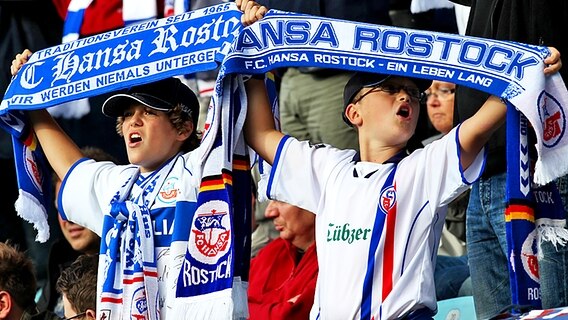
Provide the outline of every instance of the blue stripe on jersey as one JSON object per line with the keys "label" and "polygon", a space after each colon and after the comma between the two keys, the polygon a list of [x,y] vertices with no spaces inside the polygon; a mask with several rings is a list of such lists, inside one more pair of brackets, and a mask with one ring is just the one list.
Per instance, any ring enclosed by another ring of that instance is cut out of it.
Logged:
{"label": "blue stripe on jersey", "polygon": [[64,212],[64,208],[62,202],[62,198],[61,196],[66,184],[67,180],[67,179],[71,173],[75,168],[77,165],[87,160],[89,160],[89,158],[81,158],[73,164],[67,172],[63,180],[62,181],[60,188],[59,193],[57,196],[57,201],[58,211],[63,220],[67,221],[68,219],[66,213]]}
{"label": "blue stripe on jersey", "polygon": [[361,320],[369,320],[371,316],[372,300],[372,293],[375,263],[375,254],[377,250],[380,239],[381,239],[386,217],[381,208],[381,201],[380,196],[382,192],[393,185],[396,168],[396,164],[391,171],[380,191],[376,213],[376,218],[374,223],[368,256],[367,268],[363,285],[361,308]]}
{"label": "blue stripe on jersey", "polygon": [[403,256],[401,271],[401,277],[405,269],[405,265],[406,255],[410,241],[410,238],[412,234],[412,232],[420,215],[424,210],[429,203],[429,201],[426,201],[422,207],[420,209],[414,219],[408,235],[407,237],[406,244]]}
{"label": "blue stripe on jersey", "polygon": [[368,256],[367,268],[364,281],[363,287],[361,307],[361,320],[369,320],[371,313],[373,278],[375,263],[375,253],[382,234],[386,216],[379,208],[377,208],[376,217],[373,229]]}
{"label": "blue stripe on jersey", "polygon": [[273,166],[272,170],[270,174],[268,183],[266,193],[267,198],[270,199],[270,190],[271,192],[273,182],[275,169],[277,168],[279,161],[280,156],[285,143],[290,137],[289,135],[284,135],[279,143],[277,149],[272,166]]}

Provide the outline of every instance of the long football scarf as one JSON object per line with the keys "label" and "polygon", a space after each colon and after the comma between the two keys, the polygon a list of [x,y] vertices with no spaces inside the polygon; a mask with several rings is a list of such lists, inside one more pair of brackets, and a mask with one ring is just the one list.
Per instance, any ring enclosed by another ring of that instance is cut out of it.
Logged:
{"label": "long football scarf", "polygon": [[[251,181],[247,176],[248,166],[242,134],[242,128],[246,114],[244,89],[237,78],[225,80],[217,81],[216,95],[212,98],[202,145],[199,151],[205,158],[200,188],[197,200],[197,207],[192,224],[187,250],[177,283],[176,298],[172,318],[177,319],[229,319],[233,317],[244,320],[248,315],[246,296],[246,283],[248,264],[242,265],[241,260],[251,258],[246,252],[250,252],[250,222],[242,209],[250,209],[251,195]],[[243,197],[237,202],[234,198],[234,192]],[[237,243],[244,247],[237,251]],[[211,146],[210,151],[203,146]]]}
{"label": "long football scarf", "polygon": [[[149,208],[153,203],[164,182],[176,161],[177,157],[168,162],[161,168],[148,177],[138,187],[139,171],[130,177],[112,199],[110,215],[114,222],[111,230],[103,232],[109,239],[108,246],[103,243],[101,250],[101,267],[98,275],[102,283],[102,291],[97,305],[98,317],[111,317],[119,319],[129,318],[160,319],[159,306],[157,261],[155,256],[153,224]],[[135,192],[132,190],[137,187]]]}
{"label": "long football scarf", "polygon": [[508,103],[507,118],[507,185],[505,221],[508,249],[510,284],[512,304],[519,305],[530,305],[536,308],[541,308],[538,260],[544,257],[541,248],[542,241],[551,242],[555,247],[559,245],[564,246],[568,241],[568,229],[566,229],[566,217],[560,196],[554,181],[543,186],[531,185],[532,161],[529,156],[529,148],[530,142],[528,120],[513,106]]}

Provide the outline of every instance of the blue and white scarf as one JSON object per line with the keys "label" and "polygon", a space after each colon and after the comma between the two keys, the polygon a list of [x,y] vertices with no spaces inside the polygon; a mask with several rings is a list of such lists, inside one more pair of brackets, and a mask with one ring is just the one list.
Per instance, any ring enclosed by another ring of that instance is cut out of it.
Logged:
{"label": "blue and white scarf", "polygon": [[[177,282],[176,299],[171,318],[178,319],[227,319],[231,318],[244,319],[248,317],[246,286],[243,277],[248,278],[248,264],[242,265],[243,259],[250,259],[250,242],[250,180],[245,172],[249,170],[242,129],[246,114],[244,88],[237,78],[224,80],[217,81],[216,95],[212,97],[210,110],[208,114],[202,143],[212,149],[200,147],[197,151],[206,156],[197,203],[184,263]],[[234,200],[234,193],[240,193],[245,199]]]}
{"label": "blue and white scarf", "polygon": [[[137,183],[139,176],[139,170],[125,183],[112,199],[110,215],[114,222],[112,229],[106,234],[110,235],[108,246],[103,241],[101,249],[102,266],[99,270],[99,277],[102,281],[102,291],[97,306],[99,317],[105,316],[109,318],[139,318],[160,320],[159,305],[157,261],[155,255],[153,224],[149,209],[152,205],[166,178],[170,172],[175,162],[174,158],[146,179],[139,187]],[[139,190],[133,193],[134,186]]]}
{"label": "blue and white scarf", "polygon": [[[524,114],[536,132],[538,157],[535,168],[534,181],[539,184],[545,184],[568,172],[568,163],[562,161],[568,151],[565,107],[568,103],[568,92],[558,73],[547,78],[543,75],[544,59],[548,53],[547,48],[518,43],[358,23],[271,10],[263,20],[241,31],[222,65],[213,102],[219,109],[241,100],[241,113],[246,106],[239,74],[262,74],[279,67],[318,67],[381,73],[447,81],[478,89],[504,98]],[[241,15],[236,14],[229,19],[214,20],[212,24],[206,23],[198,30],[194,27],[183,24],[195,16],[194,12],[104,34],[37,52],[23,68],[11,84],[0,107],[0,114],[5,119],[9,111],[30,108],[43,108],[49,105],[189,72],[187,63],[198,61],[205,71],[210,54],[199,45],[212,41],[218,34],[239,32],[232,21]],[[204,155],[214,151],[213,144],[217,137],[217,127],[212,121],[203,141],[208,144]],[[522,190],[530,186],[519,170],[510,174]],[[215,10],[231,12],[236,9],[231,5],[203,8],[202,13],[214,14]],[[214,53],[226,52],[226,42],[220,41]],[[224,281],[218,288],[222,291],[229,285]],[[230,153],[231,144],[224,144],[228,148],[222,157]],[[199,228],[200,223],[194,222],[192,228]],[[223,119],[219,114],[212,119]],[[226,162],[222,168],[230,168]]]}
{"label": "blue and white scarf", "polygon": [[[157,4],[155,0],[122,0],[122,14],[125,27],[136,24],[155,19],[157,16]],[[84,18],[85,11],[91,4],[93,0],[71,0],[69,4],[67,13],[63,27],[63,32],[62,43],[66,43],[80,39],[80,31]],[[52,116],[68,119],[79,119],[89,113],[90,109],[90,104],[87,98],[67,102],[48,108],[48,110]],[[188,10],[176,12],[182,13]],[[180,8],[186,9],[182,5]]]}
{"label": "blue and white scarf", "polygon": [[41,242],[46,242],[49,238],[49,226],[47,220],[47,212],[48,204],[51,198],[51,170],[38,142],[34,132],[27,123],[27,116],[21,111],[14,111],[0,115],[0,127],[11,134],[14,153],[14,159],[17,170],[17,178],[19,190],[19,195],[15,205],[16,213],[25,220],[33,224],[33,228],[37,230],[36,241]]}

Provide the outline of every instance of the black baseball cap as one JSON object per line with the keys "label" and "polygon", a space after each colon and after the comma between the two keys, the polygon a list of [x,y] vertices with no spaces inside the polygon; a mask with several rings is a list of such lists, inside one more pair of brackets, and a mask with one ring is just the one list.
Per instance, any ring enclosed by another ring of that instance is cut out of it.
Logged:
{"label": "black baseball cap", "polygon": [[420,91],[423,92],[427,90],[430,86],[432,81],[425,79],[402,76],[395,76],[387,74],[360,72],[355,72],[345,86],[343,96],[344,102],[343,119],[347,124],[351,126],[351,124],[344,114],[347,107],[361,89],[366,88],[373,87],[378,85],[393,77],[403,77],[412,80]]}
{"label": "black baseball cap", "polygon": [[131,100],[136,101],[153,109],[166,112],[173,109],[176,105],[181,104],[183,112],[190,116],[193,121],[194,125],[198,123],[199,109],[199,103],[198,99],[191,89],[175,77],[173,77],[149,83],[131,87],[110,97],[103,103],[102,110],[103,114],[110,117],[117,117],[123,115],[123,110],[130,105]]}

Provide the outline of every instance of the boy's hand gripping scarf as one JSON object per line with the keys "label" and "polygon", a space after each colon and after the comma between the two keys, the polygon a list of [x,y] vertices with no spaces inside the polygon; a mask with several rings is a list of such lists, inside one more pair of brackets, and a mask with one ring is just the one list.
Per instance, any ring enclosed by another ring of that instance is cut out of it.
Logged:
{"label": "boy's hand gripping scarf", "polygon": [[[566,137],[566,113],[565,108],[568,104],[568,95],[566,87],[559,74],[543,76],[544,59],[548,54],[548,48],[512,42],[365,24],[289,13],[272,10],[262,20],[242,30],[224,62],[226,73],[257,74],[284,67],[318,67],[371,72],[447,81],[477,89],[501,97],[525,115],[536,132],[538,158],[535,165],[534,180],[538,185],[546,184],[568,172],[568,163],[562,160],[568,152],[568,141]],[[528,301],[536,306],[540,304],[538,295],[529,295],[539,288],[534,280],[536,260],[529,258],[529,263],[519,264],[513,261],[522,255],[515,243],[528,243],[528,239],[534,235],[521,232],[509,236],[512,290],[517,301]],[[539,228],[546,230],[540,238],[562,244],[567,240],[563,211],[554,210],[540,210]],[[526,164],[519,161],[509,161],[508,181],[508,195],[522,192],[526,195],[530,194],[530,179],[526,172]],[[508,144],[518,153],[529,148],[516,140]],[[518,136],[518,129],[512,129]]]}
{"label": "boy's hand gripping scarf", "polygon": [[66,43],[35,52],[12,80],[0,105],[0,126],[12,135],[20,196],[16,204],[16,212],[26,220],[33,223],[38,232],[37,240],[44,243],[49,237],[46,210],[49,199],[50,170],[42,161],[44,157],[24,114],[17,110],[42,109],[66,102],[97,95],[173,76],[216,69],[223,58],[230,43],[242,26],[240,20],[241,12],[232,4],[222,4],[171,17],[155,20]]}

